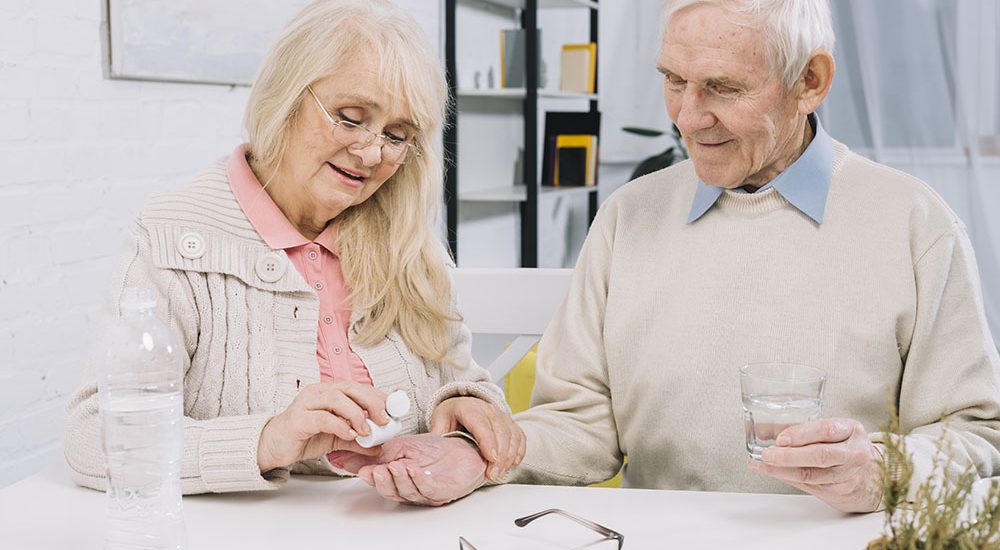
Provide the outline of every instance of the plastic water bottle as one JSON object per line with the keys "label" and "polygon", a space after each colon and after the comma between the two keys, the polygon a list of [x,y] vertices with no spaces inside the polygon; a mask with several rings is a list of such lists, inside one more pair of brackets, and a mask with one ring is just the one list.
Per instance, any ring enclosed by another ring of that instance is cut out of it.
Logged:
{"label": "plastic water bottle", "polygon": [[107,351],[99,378],[100,413],[103,423],[103,447],[106,460],[107,494],[105,550],[167,549],[184,549],[186,541],[182,504],[180,478],[183,438],[182,349],[174,339],[168,327],[155,316],[156,300],[151,289],[126,288],[121,298],[121,317],[110,327]]}

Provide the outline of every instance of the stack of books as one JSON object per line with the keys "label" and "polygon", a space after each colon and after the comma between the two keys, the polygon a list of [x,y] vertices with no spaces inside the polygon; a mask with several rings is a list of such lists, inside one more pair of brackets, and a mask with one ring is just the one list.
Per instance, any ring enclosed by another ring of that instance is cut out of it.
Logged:
{"label": "stack of books", "polygon": [[555,163],[553,169],[553,180],[552,185],[556,187],[579,186],[592,186],[596,184],[597,161],[597,136],[582,134],[564,134],[556,136],[555,151]]}
{"label": "stack of books", "polygon": [[598,141],[600,130],[600,112],[547,112],[545,119],[542,177],[542,185],[558,187],[589,186],[597,185]]}

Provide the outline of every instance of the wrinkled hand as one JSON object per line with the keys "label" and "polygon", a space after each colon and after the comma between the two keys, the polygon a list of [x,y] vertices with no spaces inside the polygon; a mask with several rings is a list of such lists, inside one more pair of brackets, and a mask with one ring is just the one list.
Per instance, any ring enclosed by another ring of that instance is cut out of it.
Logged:
{"label": "wrinkled hand", "polygon": [[373,487],[385,498],[399,502],[431,506],[439,506],[466,496],[484,483],[486,464],[475,447],[467,440],[457,437],[445,438],[432,434],[398,436],[381,445],[381,453],[374,457],[356,455],[348,458],[343,464],[344,468],[357,474],[360,478]]}
{"label": "wrinkled hand", "polygon": [[353,441],[360,435],[366,435],[370,432],[365,419],[365,412],[376,424],[384,425],[390,420],[385,410],[386,394],[370,386],[351,381],[338,381],[312,384],[303,387],[290,405],[282,412],[269,420],[262,430],[258,445],[258,463],[261,472],[290,465],[298,461],[317,458],[335,450],[345,450],[366,455],[377,455],[379,448],[365,449]]}
{"label": "wrinkled hand", "polygon": [[868,435],[860,422],[851,419],[835,418],[808,422],[788,427],[779,434],[776,444],[763,452],[763,462],[748,459],[748,465],[755,471],[775,478],[819,498],[833,507],[844,512],[870,512],[877,509],[881,501],[881,457],[869,440]]}
{"label": "wrinkled hand", "polygon": [[523,461],[526,450],[526,439],[522,430],[513,420],[509,413],[484,400],[474,397],[453,397],[442,402],[436,407],[431,417],[430,432],[434,434],[443,434],[463,428],[473,436],[479,445],[482,456],[489,462],[487,476],[494,481],[498,481],[506,474],[510,467]]}

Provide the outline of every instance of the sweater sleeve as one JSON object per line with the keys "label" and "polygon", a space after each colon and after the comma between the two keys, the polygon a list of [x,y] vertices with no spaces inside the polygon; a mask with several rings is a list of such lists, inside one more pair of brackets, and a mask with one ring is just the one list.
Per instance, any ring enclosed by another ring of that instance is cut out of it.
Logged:
{"label": "sweater sleeve", "polygon": [[514,416],[527,436],[527,452],[522,464],[512,469],[507,481],[527,483],[584,485],[609,479],[620,469],[623,459],[618,440],[610,393],[603,331],[606,308],[614,227],[613,212],[607,204],[599,213],[581,251],[568,293],[542,337],[536,359],[536,376],[529,409]]}
{"label": "sweater sleeve", "polygon": [[[427,410],[426,426],[430,426],[430,419],[435,408],[443,401],[453,397],[466,396],[477,397],[493,404],[509,414],[510,410],[502,390],[491,380],[489,372],[477,364],[473,358],[471,351],[472,335],[466,324],[460,320],[452,322],[452,339],[450,343],[448,357],[440,367],[445,370],[442,386],[432,393]],[[451,285],[453,291],[452,304],[453,310],[459,310],[458,299],[454,294],[454,281]]]}
{"label": "sweater sleeve", "polygon": [[[124,288],[132,285],[153,288],[158,302],[157,314],[170,327],[183,343],[186,353],[182,355],[186,374],[190,365],[190,357],[198,346],[199,321],[188,286],[174,270],[156,268],[152,263],[149,232],[137,221],[128,233],[105,307],[105,319],[92,346],[93,351],[84,368],[83,384],[69,399],[66,412],[64,440],[65,459],[77,484],[100,490],[106,487],[104,457],[101,441],[97,371],[104,334],[118,308],[120,297]],[[260,414],[199,420],[185,416],[183,430],[182,489],[185,494],[270,489],[275,489],[288,478],[287,470],[275,470],[262,476],[258,468],[256,454],[260,433],[270,416]],[[189,381],[185,375],[185,392],[190,392]]]}
{"label": "sweater sleeve", "polygon": [[[945,475],[953,480],[969,467],[974,467],[981,478],[1000,474],[1000,360],[986,321],[976,263],[971,244],[963,228],[957,223],[942,235],[918,258],[914,266],[917,304],[913,335],[905,359],[898,400],[901,432],[906,433],[905,444],[914,465],[913,488],[934,476],[934,460],[941,445],[950,455],[941,466]],[[885,433],[876,433],[871,436],[875,443],[884,443]]]}

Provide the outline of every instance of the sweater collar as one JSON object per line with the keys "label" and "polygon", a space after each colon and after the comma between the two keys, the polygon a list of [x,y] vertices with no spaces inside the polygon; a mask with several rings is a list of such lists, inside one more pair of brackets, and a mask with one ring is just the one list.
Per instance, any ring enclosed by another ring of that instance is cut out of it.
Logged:
{"label": "sweater collar", "polygon": [[[814,131],[814,137],[804,152],[796,161],[773,180],[758,190],[755,194],[762,193],[772,188],[792,205],[818,224],[822,224],[826,202],[833,170],[833,142],[823,128],[815,114],[810,114],[807,118]],[[698,179],[696,191],[687,223],[693,223],[705,214],[725,192],[740,194],[748,194],[741,189],[729,190],[707,184]]]}

